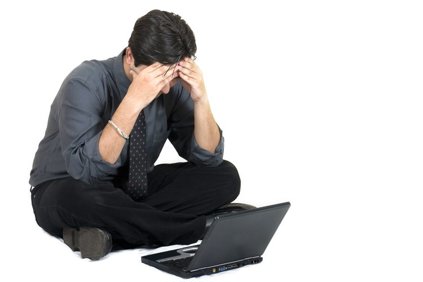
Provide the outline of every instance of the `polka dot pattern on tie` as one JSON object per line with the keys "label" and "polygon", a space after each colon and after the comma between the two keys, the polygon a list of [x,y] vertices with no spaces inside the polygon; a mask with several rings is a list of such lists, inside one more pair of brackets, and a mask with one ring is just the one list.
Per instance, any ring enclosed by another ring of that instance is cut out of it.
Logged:
{"label": "polka dot pattern on tie", "polygon": [[147,193],[148,184],[147,177],[147,164],[146,141],[146,127],[144,111],[142,111],[138,117],[136,121],[133,129],[131,133],[129,147],[129,174],[127,192],[134,200],[138,200]]}

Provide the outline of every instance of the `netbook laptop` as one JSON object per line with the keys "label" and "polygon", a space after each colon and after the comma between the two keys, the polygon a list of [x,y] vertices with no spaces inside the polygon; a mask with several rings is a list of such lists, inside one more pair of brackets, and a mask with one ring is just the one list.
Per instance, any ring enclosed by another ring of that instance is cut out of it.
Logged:
{"label": "netbook laptop", "polygon": [[289,202],[268,206],[236,213],[232,213],[216,217],[207,232],[201,244],[196,245],[144,256],[141,258],[142,262],[166,272],[185,278],[196,277],[207,274],[213,274],[241,267],[247,265],[259,263],[262,261],[262,256],[265,250],[284,217],[290,206]]}

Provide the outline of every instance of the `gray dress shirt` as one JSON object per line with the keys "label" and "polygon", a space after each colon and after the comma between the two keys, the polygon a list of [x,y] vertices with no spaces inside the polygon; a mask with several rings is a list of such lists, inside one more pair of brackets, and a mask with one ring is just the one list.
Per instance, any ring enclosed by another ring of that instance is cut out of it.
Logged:
{"label": "gray dress shirt", "polygon": [[[127,163],[129,147],[126,143],[118,160],[113,165],[103,161],[99,153],[99,139],[102,131],[126,94],[131,81],[126,77],[123,68],[123,52],[116,57],[101,61],[93,60],[84,62],[72,71],[64,81],[52,104],[45,135],[40,144],[35,156],[29,182],[33,187],[46,181],[72,176],[70,177],[89,183],[112,181],[122,176]],[[194,125],[193,102],[189,94],[178,82],[167,95],[160,95],[144,109],[147,128],[147,150],[149,171],[151,171],[167,139],[172,143],[180,156],[188,161],[199,165],[216,166],[222,162],[224,147],[224,140],[222,134],[219,144],[213,154],[199,147],[194,137]]]}

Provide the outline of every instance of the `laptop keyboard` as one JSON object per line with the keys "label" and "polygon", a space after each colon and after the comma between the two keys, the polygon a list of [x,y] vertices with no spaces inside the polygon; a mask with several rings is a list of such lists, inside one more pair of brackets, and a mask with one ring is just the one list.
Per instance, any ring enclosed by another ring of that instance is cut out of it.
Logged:
{"label": "laptop keyboard", "polygon": [[164,261],[160,263],[166,265],[170,266],[174,266],[174,267],[182,269],[188,267],[188,266],[192,260],[192,257],[188,257],[186,258],[178,259],[174,260]]}

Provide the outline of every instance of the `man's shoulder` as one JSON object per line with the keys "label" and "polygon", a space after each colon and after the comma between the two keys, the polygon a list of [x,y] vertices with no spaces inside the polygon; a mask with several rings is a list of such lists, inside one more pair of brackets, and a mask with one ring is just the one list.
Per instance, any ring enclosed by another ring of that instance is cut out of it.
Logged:
{"label": "man's shoulder", "polygon": [[66,80],[77,80],[85,85],[90,88],[98,86],[99,82],[104,81],[102,80],[107,80],[110,75],[111,70],[108,66],[107,61],[92,60],[88,60],[83,62],[72,71],[68,76]]}
{"label": "man's shoulder", "polygon": [[113,62],[109,59],[104,61],[94,60],[88,60],[83,62],[78,66],[72,70],[63,82],[58,94],[59,99],[68,99],[79,100],[86,102],[87,97],[95,97],[96,101],[104,102],[106,97],[104,89],[108,89],[108,85],[113,79],[111,73],[112,72],[111,67]]}

